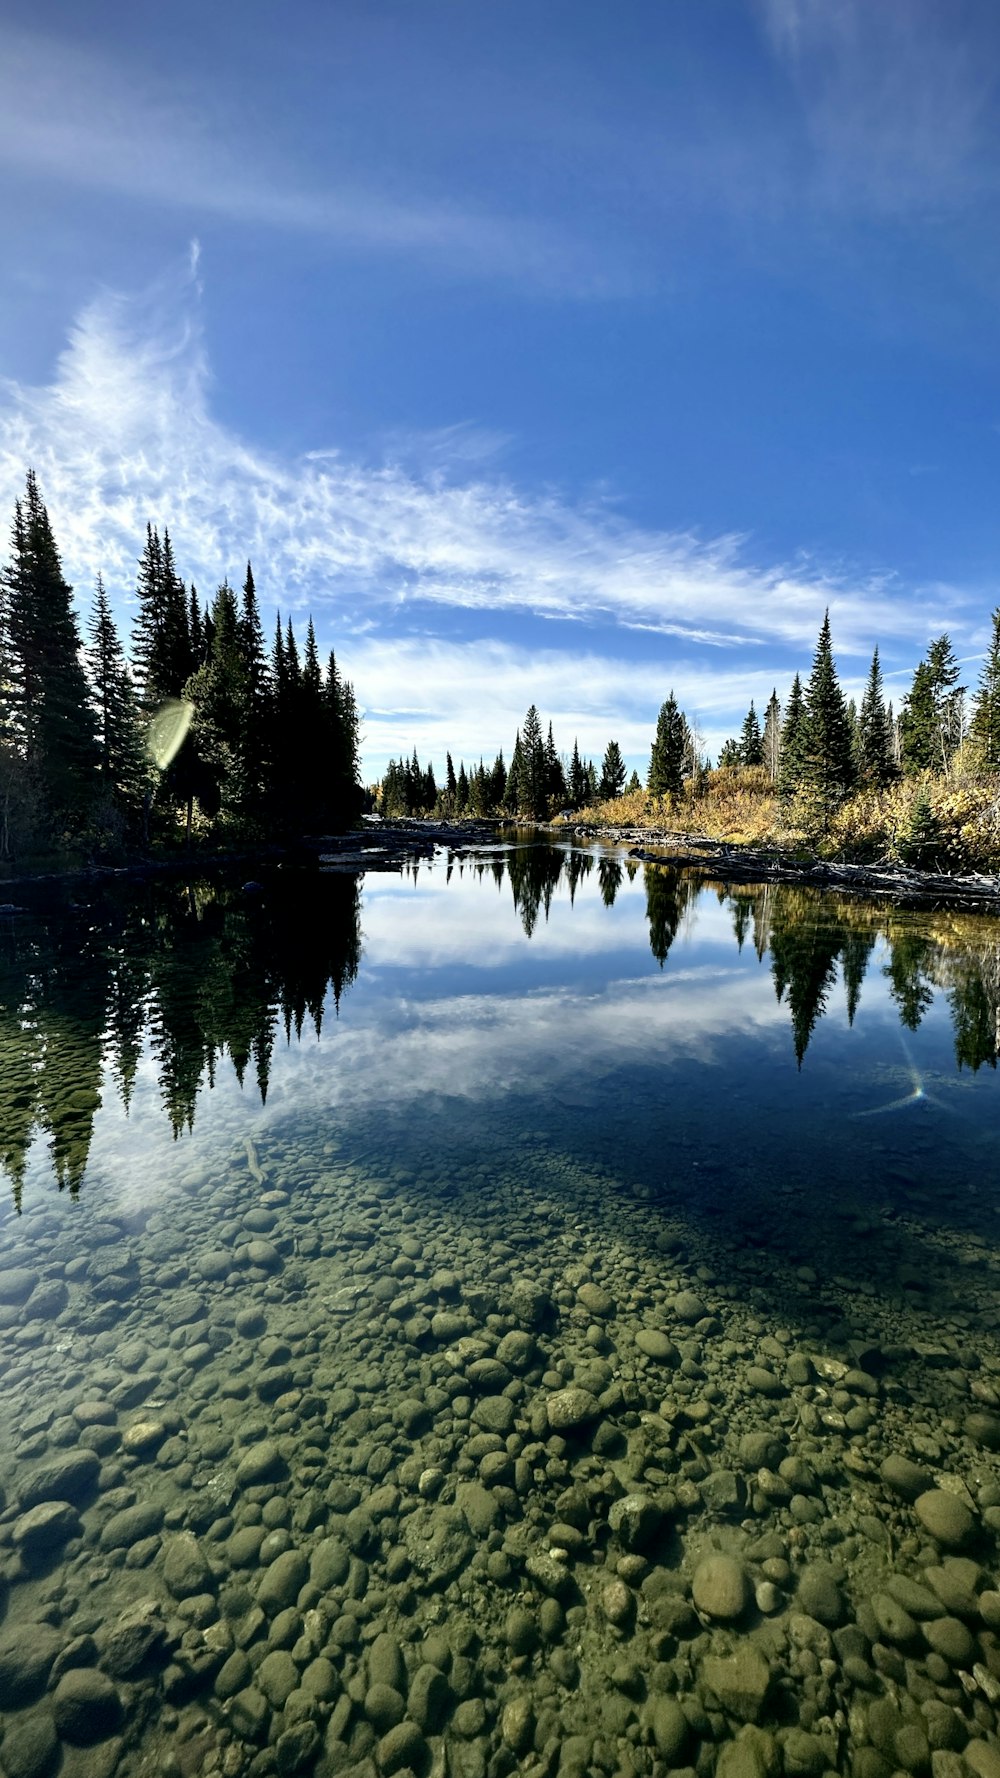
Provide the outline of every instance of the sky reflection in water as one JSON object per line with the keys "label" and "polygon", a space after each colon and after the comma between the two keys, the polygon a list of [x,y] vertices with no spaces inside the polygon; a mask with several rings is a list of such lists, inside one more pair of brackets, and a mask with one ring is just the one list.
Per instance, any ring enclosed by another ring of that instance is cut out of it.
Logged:
{"label": "sky reflection in water", "polygon": [[162,882],[95,890],[75,908],[65,896],[2,922],[0,1152],[18,1203],[59,1183],[84,1194],[88,1175],[155,1177],[163,1190],[187,1160],[294,1116],[402,1162],[410,1144],[433,1140],[446,1156],[484,1152],[533,1132],[648,1189],[720,1190],[750,1202],[774,1181],[815,1189],[881,1190],[930,1182],[964,1198],[988,1181],[1000,1122],[996,1074],[1000,925],[980,918],[908,912],[785,886],[729,887],[609,855],[538,845],[451,861],[442,854],[414,875],[354,879],[284,871],[265,878],[262,895],[247,895],[239,884]]}

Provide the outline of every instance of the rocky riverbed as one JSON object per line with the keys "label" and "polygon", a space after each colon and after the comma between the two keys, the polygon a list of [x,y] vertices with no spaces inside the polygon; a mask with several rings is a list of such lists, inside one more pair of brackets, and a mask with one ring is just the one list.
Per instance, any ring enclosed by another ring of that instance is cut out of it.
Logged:
{"label": "rocky riverbed", "polygon": [[474,1169],[460,1183],[351,1164],[336,1147],[277,1132],[257,1148],[242,1138],[211,1172],[189,1160],[160,1208],[88,1200],[86,1217],[37,1212],[0,1267],[3,1623],[0,1627],[0,1767],[7,1778],[345,1773],[483,1778],[692,1773],[728,1778],[1000,1774],[1000,1378],[994,1248],[984,1237],[908,1222],[884,1249],[858,1204],[828,1211],[844,1239],[800,1264],[802,1205],[788,1204],[789,1248],[783,1255],[690,1220],[679,1202],[616,1195],[612,1178],[516,1148],[501,1173]]}

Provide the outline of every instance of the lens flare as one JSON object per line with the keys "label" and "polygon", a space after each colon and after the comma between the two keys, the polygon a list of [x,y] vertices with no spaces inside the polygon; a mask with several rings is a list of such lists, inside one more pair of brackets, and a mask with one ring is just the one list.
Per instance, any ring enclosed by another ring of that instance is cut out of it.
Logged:
{"label": "lens flare", "polygon": [[178,752],[189,730],[194,712],[194,705],[187,699],[169,699],[160,705],[150,722],[146,740],[147,755],[158,770],[165,771]]}

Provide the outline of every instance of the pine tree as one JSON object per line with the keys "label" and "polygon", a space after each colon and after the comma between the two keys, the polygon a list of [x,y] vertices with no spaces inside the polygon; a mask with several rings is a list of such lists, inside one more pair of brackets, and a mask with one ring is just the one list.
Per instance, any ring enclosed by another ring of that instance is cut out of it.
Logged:
{"label": "pine tree", "polygon": [[1000,773],[1000,605],[993,612],[991,641],[984,663],[977,693],[977,700],[970,731],[982,769],[988,773]]}
{"label": "pine tree", "polygon": [[550,720],[545,746],[544,769],[544,792],[546,801],[549,807],[562,805],[566,799],[567,787],[562,764],[554,742],[552,722]]}
{"label": "pine tree", "polygon": [[836,806],[848,792],[853,782],[851,736],[845,700],[837,677],[832,649],[828,610],[820,630],[811,675],[805,694],[805,717],[802,747],[801,783],[824,826]]}
{"label": "pine tree", "polygon": [[449,815],[455,811],[457,792],[457,782],[450,750],[446,756],[446,780],[445,797],[446,811]]}
{"label": "pine tree", "polygon": [[[137,583],[138,611],[132,631],[132,652],[141,700],[147,711],[151,711],[166,698],[181,698],[186,682],[198,664],[191,634],[189,599],[176,570],[169,533],[165,531],[162,544],[156,529],[147,523],[146,545],[140,561]],[[202,653],[205,649],[205,636],[200,637]]]}
{"label": "pine tree", "polygon": [[685,718],[677,706],[672,689],[659,712],[647,778],[647,788],[652,798],[657,799],[679,795],[682,788],[686,730]]}
{"label": "pine tree", "polygon": [[518,815],[520,807],[520,797],[524,766],[520,730],[516,735],[511,761],[504,792],[504,807],[507,814]]}
{"label": "pine tree", "polygon": [[867,788],[881,789],[895,778],[896,770],[893,755],[891,730],[884,698],[878,646],[874,651],[869,675],[858,718],[854,747],[857,776],[860,783]]}
{"label": "pine tree", "polygon": [[964,688],[957,684],[959,669],[948,635],[944,634],[931,643],[926,656],[918,665],[900,717],[901,744],[904,769],[911,774],[925,771],[948,772],[954,754],[962,738],[964,701]]}
{"label": "pine tree", "polygon": [[786,798],[795,794],[801,785],[804,754],[806,711],[800,676],[796,673],[792,684],[781,734],[778,783],[780,794]]}
{"label": "pine tree", "polygon": [[[238,642],[243,667],[244,705],[241,731],[238,741],[238,768],[242,784],[243,814],[246,821],[254,824],[263,814],[268,768],[267,746],[270,685],[267,661],[252,566],[248,560],[243,590],[238,629]],[[193,652],[200,655],[200,625],[197,634],[191,622]]]}
{"label": "pine tree", "polygon": [[469,786],[467,773],[463,761],[461,761],[457,782],[456,799],[456,809],[458,814],[463,815],[467,813],[469,800]]}
{"label": "pine tree", "polygon": [[763,764],[763,745],[760,725],[752,700],[742,727],[740,739],[740,763],[746,767],[755,767]]}
{"label": "pine tree", "polygon": [[136,697],[102,577],[98,574],[89,631],[90,643],[89,659],[93,706],[96,714],[99,769],[102,786],[109,804],[116,806],[126,824],[135,818],[141,805],[148,769],[144,755],[142,730]]}
{"label": "pine tree", "polygon": [[502,749],[497,754],[492,770],[489,797],[489,813],[494,814],[499,814],[503,808],[507,774]]}
{"label": "pine tree", "polygon": [[762,741],[763,762],[769,782],[773,785],[778,782],[781,747],[781,707],[774,687],[766,709]]}
{"label": "pine tree", "polygon": [[521,734],[521,776],[519,788],[519,811],[533,820],[543,819],[547,812],[546,795],[545,751],[539,714],[533,703],[527,711]]}
{"label": "pine tree", "polygon": [[570,803],[575,810],[585,803],[587,790],[586,776],[579,751],[577,739],[574,738],[573,751],[571,761],[568,790]]}
{"label": "pine tree", "polygon": [[42,501],[33,472],[28,471],[25,501],[15,506],[10,563],[2,576],[6,666],[8,671],[6,728],[8,739],[37,798],[37,814],[55,840],[84,824],[98,787],[95,725],[81,653],[81,645],[71,588],[65,580],[47,509]]}
{"label": "pine tree", "polygon": [[739,740],[734,737],[728,737],[721,747],[718,758],[717,769],[721,771],[733,771],[739,768],[742,762],[741,748]]}
{"label": "pine tree", "polygon": [[598,794],[602,801],[614,800],[622,794],[626,778],[626,768],[617,740],[610,740],[602,761],[602,771]]}

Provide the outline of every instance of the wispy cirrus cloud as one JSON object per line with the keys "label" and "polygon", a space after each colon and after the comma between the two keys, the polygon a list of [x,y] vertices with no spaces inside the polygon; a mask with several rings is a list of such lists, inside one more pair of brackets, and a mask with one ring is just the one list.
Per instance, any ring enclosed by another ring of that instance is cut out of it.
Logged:
{"label": "wispy cirrus cloud", "polygon": [[0,23],[0,160],[30,178],[46,177],[76,187],[157,206],[193,219],[215,217],[241,225],[323,238],[357,252],[409,254],[452,275],[518,280],[563,298],[592,299],[627,293],[636,287],[638,275],[620,262],[614,265],[590,243],[548,218],[543,221],[509,208],[502,212],[385,177],[331,151],[323,168],[313,172],[291,148],[280,148],[258,131],[247,134],[243,114],[230,110],[216,83],[195,76],[171,84],[86,45]]}
{"label": "wispy cirrus cloud", "polygon": [[955,0],[913,0],[906,4],[869,4],[867,0],[760,0],[760,8],[771,43],[793,82],[816,161],[808,176],[817,199],[889,214],[940,216],[1000,189],[991,115],[996,93],[996,36],[992,40],[989,13]]}
{"label": "wispy cirrus cloud", "polygon": [[[474,752],[509,741],[529,699],[538,694],[567,737],[596,753],[614,732],[628,754],[645,754],[652,720],[671,683],[714,746],[745,708],[749,691],[760,698],[789,675],[782,662],[787,649],[807,663],[825,605],[832,606],[837,647],[847,657],[893,637],[910,659],[946,622],[962,637],[964,602],[954,589],[935,588],[925,597],[873,576],[857,581],[809,563],[771,566],[754,562],[745,539],[640,528],[608,496],[575,501],[550,490],[531,491],[488,472],[495,441],[459,427],[454,454],[440,432],[422,468],[393,456],[367,463],[327,449],[288,460],[246,441],[216,418],[211,407],[211,372],[199,326],[197,252],[183,268],[137,299],[105,291],[77,319],[51,382],[43,386],[0,384],[0,506],[11,509],[29,463],[37,470],[69,571],[83,598],[101,570],[121,608],[131,593],[146,521],[170,526],[182,572],[206,594],[225,574],[239,580],[249,555],[263,599],[286,612],[312,610],[321,636],[337,643],[366,703],[369,756],[375,766],[397,750]],[[513,618],[552,620],[551,645],[518,648],[488,633]],[[649,634],[649,650],[637,661],[636,630]]]}
{"label": "wispy cirrus cloud", "polygon": [[610,496],[575,501],[548,490],[530,492],[504,480],[416,473],[389,457],[372,464],[327,451],[288,461],[252,445],[217,420],[210,409],[211,374],[199,326],[195,254],[188,265],[138,298],[104,292],[77,319],[51,384],[34,388],[7,381],[0,394],[0,498],[11,503],[31,461],[42,479],[68,561],[85,580],[98,571],[128,580],[147,519],[171,525],[188,571],[205,585],[257,558],[276,599],[294,608],[334,602],[342,614],[434,606],[477,612],[517,611],[552,618],[642,625],[696,642],[736,645],[755,638],[799,646],[812,643],[825,605],[835,608],[839,646],[863,651],[878,633],[922,637],[949,597],[959,607],[961,595],[936,588],[932,610],[914,591],[903,601],[890,579],[830,572],[815,564],[755,564],[746,538],[649,529],[630,523]]}

